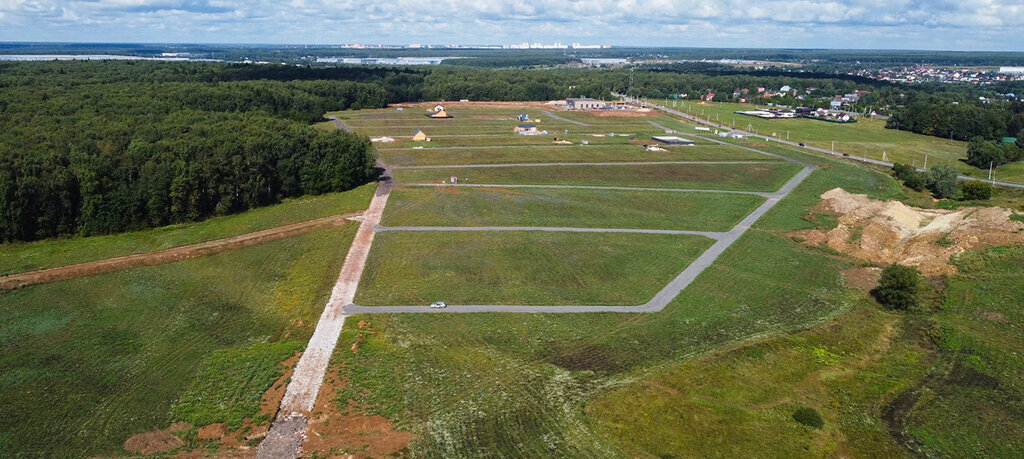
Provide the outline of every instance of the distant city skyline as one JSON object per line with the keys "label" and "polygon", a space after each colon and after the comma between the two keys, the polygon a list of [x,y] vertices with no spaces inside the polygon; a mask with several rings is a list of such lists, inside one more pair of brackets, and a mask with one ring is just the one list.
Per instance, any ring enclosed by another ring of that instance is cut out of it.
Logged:
{"label": "distant city skyline", "polygon": [[348,0],[254,0],[243,2],[216,0],[0,0],[0,41],[164,43],[365,44],[504,45],[526,43],[680,47],[890,49],[982,51],[1024,51],[1024,4],[1017,0],[836,0],[823,2],[768,0],[546,0],[521,0],[507,4],[461,0],[420,1],[400,0],[381,4]]}

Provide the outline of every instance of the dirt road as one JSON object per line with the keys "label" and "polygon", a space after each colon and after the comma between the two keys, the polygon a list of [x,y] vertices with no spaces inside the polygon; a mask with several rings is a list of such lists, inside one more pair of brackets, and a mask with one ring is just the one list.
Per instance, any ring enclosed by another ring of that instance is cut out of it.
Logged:
{"label": "dirt road", "polygon": [[380,222],[391,188],[391,171],[386,168],[384,175],[387,179],[381,181],[352,243],[330,298],[317,324],[315,331],[294,370],[281,403],[279,413],[268,434],[257,450],[257,458],[270,458],[297,457],[306,434],[308,414],[312,411],[346,317],[343,307],[353,301],[374,237],[374,229]]}
{"label": "dirt road", "polygon": [[301,235],[322,227],[345,224],[346,219],[362,215],[362,211],[325,217],[216,240],[171,248],[159,251],[125,256],[9,275],[0,277],[0,290],[10,290],[27,286],[140,267],[172,262],[224,252],[275,240]]}

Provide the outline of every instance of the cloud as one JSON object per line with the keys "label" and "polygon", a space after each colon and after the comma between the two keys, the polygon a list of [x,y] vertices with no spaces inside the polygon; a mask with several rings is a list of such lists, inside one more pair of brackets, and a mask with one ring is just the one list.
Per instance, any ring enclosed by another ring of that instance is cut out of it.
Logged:
{"label": "cloud", "polygon": [[627,45],[758,47],[935,48],[1024,50],[1024,28],[1018,19],[1024,15],[1024,7],[1019,0],[513,0],[504,3],[475,0],[397,0],[386,2],[359,0],[251,0],[240,2],[225,0],[0,0],[0,40],[35,40],[58,31],[65,40],[96,41],[172,41],[314,43],[456,43],[489,44],[529,41],[582,41]]}

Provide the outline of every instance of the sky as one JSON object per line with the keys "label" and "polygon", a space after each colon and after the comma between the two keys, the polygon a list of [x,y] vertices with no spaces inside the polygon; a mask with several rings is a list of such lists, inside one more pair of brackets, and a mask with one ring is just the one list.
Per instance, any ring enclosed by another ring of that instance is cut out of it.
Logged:
{"label": "sky", "polygon": [[0,41],[156,43],[370,44],[504,44],[525,42],[603,44],[622,46],[895,49],[1024,51],[1024,0],[577,0],[517,0],[501,2],[482,0],[242,0],[0,0]]}

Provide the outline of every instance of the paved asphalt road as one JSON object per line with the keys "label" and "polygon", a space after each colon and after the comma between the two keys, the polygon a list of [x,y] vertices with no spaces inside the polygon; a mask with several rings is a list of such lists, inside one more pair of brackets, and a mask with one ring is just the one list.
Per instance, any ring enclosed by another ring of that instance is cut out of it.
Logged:
{"label": "paved asphalt road", "polygon": [[627,166],[650,165],[670,165],[693,164],[778,164],[778,161],[635,161],[633,162],[569,162],[547,163],[509,163],[487,164],[453,165],[433,165],[411,166],[392,166],[393,170],[414,169],[438,169],[479,168],[536,167],[569,166]]}
{"label": "paved asphalt road", "polygon": [[534,148],[582,148],[592,146],[579,144],[566,145],[554,144],[556,145],[538,144],[536,145],[507,145],[485,146],[459,146],[437,147],[422,148],[410,147],[382,148],[376,149],[379,151],[392,151],[415,150],[467,150],[490,149]]}
{"label": "paved asphalt road", "polygon": [[344,124],[341,120],[332,115],[332,116],[327,117],[333,121],[336,126],[340,129],[346,132],[352,132],[350,128]]}
{"label": "paved asphalt road", "polygon": [[643,191],[666,192],[705,193],[744,194],[755,195],[765,197],[769,197],[775,194],[774,192],[763,192],[730,190],[698,189],[683,189],[661,188],[637,187],[602,186],[574,185],[543,185],[521,184],[506,185],[496,184],[459,184],[443,183],[439,184],[433,183],[395,183],[394,187],[462,187],[485,188],[534,188],[603,190],[618,191]]}
{"label": "paved asphalt road", "polygon": [[525,231],[558,232],[607,233],[631,233],[654,234],[693,235],[703,236],[714,239],[719,239],[726,236],[728,232],[715,232],[680,230],[646,229],[614,228],[568,227],[513,226],[488,226],[484,227],[462,226],[377,226],[374,230],[378,232],[397,231],[442,231],[446,232],[461,231]]}
{"label": "paved asphalt road", "polygon": [[554,119],[560,120],[566,122],[582,126],[591,126],[587,123],[575,120],[568,119],[555,114],[551,112],[546,110],[542,110],[546,115]]}

